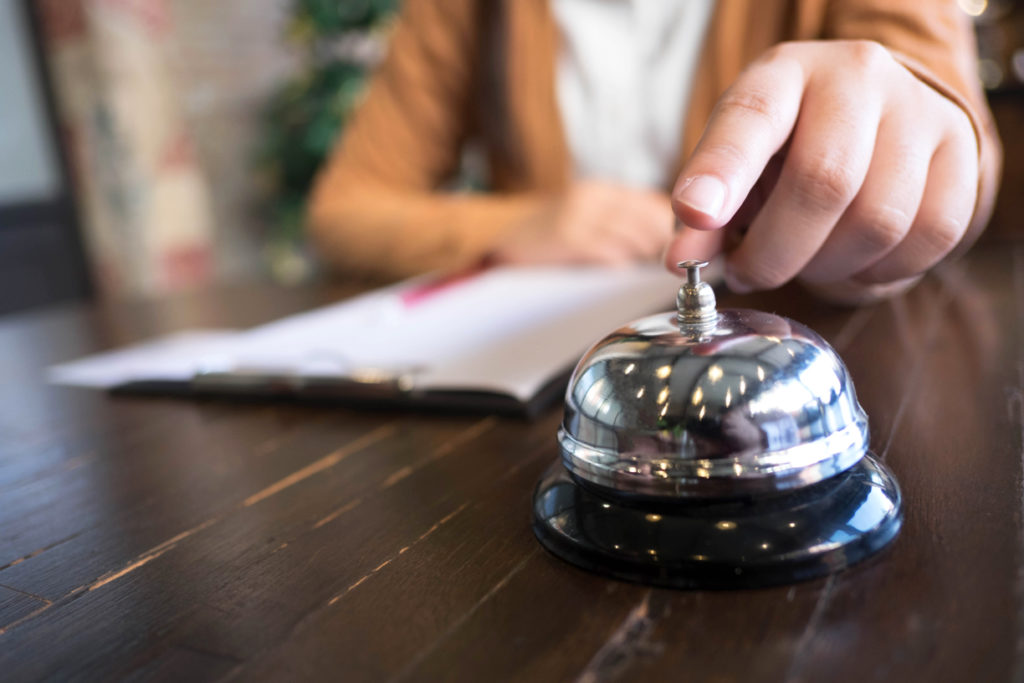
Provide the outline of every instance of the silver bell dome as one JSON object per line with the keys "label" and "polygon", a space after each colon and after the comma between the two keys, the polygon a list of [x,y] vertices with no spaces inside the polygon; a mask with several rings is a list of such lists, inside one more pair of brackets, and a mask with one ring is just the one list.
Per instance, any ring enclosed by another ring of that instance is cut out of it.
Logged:
{"label": "silver bell dome", "polygon": [[750,310],[716,310],[713,290],[699,278],[700,262],[684,262],[689,277],[678,292],[678,311],[646,317],[616,330],[592,347],[579,362],[567,388],[564,419],[558,435],[563,462],[571,474],[587,483],[625,493],[672,498],[736,497],[788,490],[817,483],[854,466],[864,455],[868,446],[867,417],[858,402],[851,379],[839,356],[819,335],[798,323],[778,315]]}

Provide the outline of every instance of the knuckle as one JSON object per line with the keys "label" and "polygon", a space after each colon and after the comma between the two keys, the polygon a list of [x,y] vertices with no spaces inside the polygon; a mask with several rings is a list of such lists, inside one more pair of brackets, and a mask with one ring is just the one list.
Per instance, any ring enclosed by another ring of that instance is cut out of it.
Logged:
{"label": "knuckle", "polygon": [[976,135],[974,127],[967,113],[958,105],[943,98],[942,104],[946,106],[949,112],[948,117],[950,120],[950,135],[958,142],[966,147],[967,154],[971,156],[976,156]]}
{"label": "knuckle", "polygon": [[773,45],[762,54],[760,61],[768,63],[791,58],[798,49],[799,43],[791,41],[783,41]]}
{"label": "knuckle", "polygon": [[789,40],[776,43],[767,49],[761,56],[761,61],[768,62],[783,60],[795,60],[799,62],[802,58],[806,58],[815,48],[816,41]]}
{"label": "knuckle", "polygon": [[931,220],[923,227],[922,238],[926,243],[928,248],[932,253],[945,255],[954,249],[959,242],[967,227],[965,220],[948,215],[942,215]]}
{"label": "knuckle", "polygon": [[977,135],[970,117],[960,105],[939,93],[926,84],[919,82],[916,87],[924,94],[919,101],[928,102],[933,113],[931,123],[938,129],[943,139],[953,142],[963,151],[974,157],[977,153]]}
{"label": "knuckle", "polygon": [[860,221],[859,239],[873,252],[886,251],[900,243],[909,231],[913,217],[903,210],[893,207],[882,206],[874,209]]}
{"label": "knuckle", "polygon": [[793,173],[794,189],[800,202],[805,205],[824,208],[833,208],[837,206],[845,206],[854,196],[858,188],[857,178],[849,163],[842,159],[834,157],[821,157],[797,163]]}
{"label": "knuckle", "polygon": [[751,163],[748,153],[736,145],[726,142],[718,142],[706,147],[703,151],[705,155],[720,161],[728,168],[742,168],[746,167]]}
{"label": "knuckle", "polygon": [[964,127],[957,132],[951,134],[945,143],[950,145],[952,155],[959,170],[957,177],[957,190],[962,196],[973,195],[977,192],[977,183],[980,170],[980,158],[974,129],[961,110],[964,121]]}
{"label": "knuckle", "polygon": [[779,125],[782,119],[782,113],[776,100],[772,95],[765,91],[751,88],[731,89],[724,94],[719,102],[718,107],[721,112],[731,112],[763,119],[767,121],[771,126],[775,127]]}
{"label": "knuckle", "polygon": [[890,66],[893,61],[892,57],[888,50],[878,42],[871,40],[853,40],[848,42],[847,46],[850,62],[859,69],[870,72],[877,71],[884,67]]}

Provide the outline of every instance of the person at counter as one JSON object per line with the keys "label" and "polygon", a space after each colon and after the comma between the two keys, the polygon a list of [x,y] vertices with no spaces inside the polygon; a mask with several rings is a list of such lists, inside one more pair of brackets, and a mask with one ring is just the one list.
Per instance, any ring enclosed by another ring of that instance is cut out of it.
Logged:
{"label": "person at counter", "polygon": [[[1001,158],[999,142],[975,72],[975,46],[969,18],[953,1],[895,2],[888,0],[658,0],[405,0],[386,58],[372,80],[364,101],[318,178],[308,207],[313,237],[326,261],[345,271],[397,278],[432,269],[461,268],[477,262],[618,264],[663,258],[671,269],[677,260],[725,255],[727,284],[736,292],[773,288],[797,278],[834,300],[859,301],[902,291],[942,259],[968,247],[983,229],[994,201]],[[489,192],[457,193],[441,189],[459,166],[461,150],[474,139],[486,152]]]}

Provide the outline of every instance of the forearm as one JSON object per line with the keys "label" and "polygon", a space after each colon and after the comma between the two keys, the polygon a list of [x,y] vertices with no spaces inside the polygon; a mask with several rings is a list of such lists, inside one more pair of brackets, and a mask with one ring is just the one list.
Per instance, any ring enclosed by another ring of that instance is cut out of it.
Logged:
{"label": "forearm", "polygon": [[400,278],[435,269],[456,269],[475,263],[486,257],[510,232],[521,229],[547,211],[553,200],[541,195],[501,195],[426,193],[361,185],[339,186],[322,184],[317,190],[310,205],[311,235],[325,262],[347,273],[386,278]]}

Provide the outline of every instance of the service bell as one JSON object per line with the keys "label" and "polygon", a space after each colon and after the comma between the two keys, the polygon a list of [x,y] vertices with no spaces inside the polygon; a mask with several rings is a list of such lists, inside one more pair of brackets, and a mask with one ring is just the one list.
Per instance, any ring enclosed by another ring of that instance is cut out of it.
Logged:
{"label": "service bell", "polygon": [[677,311],[653,315],[617,329],[593,346],[578,363],[566,392],[564,417],[558,436],[561,457],[541,479],[534,497],[534,530],[541,542],[557,556],[582,567],[621,578],[677,587],[746,587],[789,582],[823,575],[857,562],[885,546],[897,536],[902,520],[900,490],[889,470],[868,451],[868,422],[842,360],[820,336],[798,323],[778,315],[745,309],[717,310],[713,289],[699,278],[702,262],[686,261],[687,279],[677,295]]}

